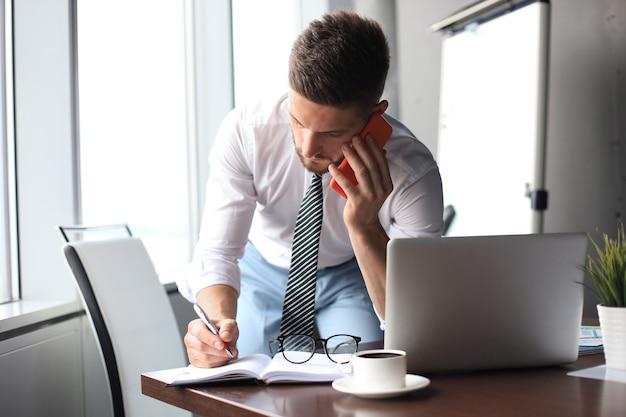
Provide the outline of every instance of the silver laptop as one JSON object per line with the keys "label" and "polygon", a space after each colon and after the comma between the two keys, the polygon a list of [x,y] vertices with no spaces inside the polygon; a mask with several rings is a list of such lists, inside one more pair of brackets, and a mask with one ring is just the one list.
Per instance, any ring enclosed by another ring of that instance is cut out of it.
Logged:
{"label": "silver laptop", "polygon": [[576,361],[583,302],[583,272],[579,267],[585,260],[587,252],[587,236],[581,233],[495,236],[394,239],[388,244],[385,348],[401,349],[407,351],[408,371],[412,373],[446,372],[543,366],[570,363]]}

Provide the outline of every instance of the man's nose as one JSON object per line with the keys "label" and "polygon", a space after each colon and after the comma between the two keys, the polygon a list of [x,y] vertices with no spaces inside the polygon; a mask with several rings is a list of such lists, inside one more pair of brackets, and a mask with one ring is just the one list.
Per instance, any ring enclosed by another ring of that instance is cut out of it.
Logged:
{"label": "man's nose", "polygon": [[319,154],[321,147],[320,134],[306,129],[303,133],[302,142],[302,152],[303,156],[307,158],[311,158]]}

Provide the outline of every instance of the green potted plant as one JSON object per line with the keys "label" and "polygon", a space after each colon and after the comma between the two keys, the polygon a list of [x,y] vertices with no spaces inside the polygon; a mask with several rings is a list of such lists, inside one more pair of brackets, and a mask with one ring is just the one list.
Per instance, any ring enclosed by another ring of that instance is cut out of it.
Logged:
{"label": "green potted plant", "polygon": [[586,262],[581,268],[592,278],[594,284],[592,289],[599,298],[601,303],[597,306],[602,334],[607,368],[626,370],[626,237],[623,223],[618,229],[616,238],[610,238],[605,232],[602,237],[602,242],[598,243],[591,238],[590,239],[596,252],[588,254]]}

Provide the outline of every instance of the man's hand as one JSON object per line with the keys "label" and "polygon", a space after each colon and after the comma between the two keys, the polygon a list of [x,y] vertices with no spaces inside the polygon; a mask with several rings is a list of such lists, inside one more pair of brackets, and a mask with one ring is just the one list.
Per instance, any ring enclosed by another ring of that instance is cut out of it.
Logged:
{"label": "man's hand", "polygon": [[344,210],[344,221],[348,229],[352,246],[370,297],[377,312],[384,318],[385,306],[386,278],[386,247],[389,239],[379,220],[379,212],[383,204],[393,189],[391,177],[385,153],[378,145],[374,138],[369,134],[364,142],[358,135],[352,139],[352,147],[346,144],[343,149],[345,157],[354,171],[358,182],[357,186],[353,185],[340,171],[337,167],[331,164],[328,170],[343,189],[347,196],[347,200]]}
{"label": "man's hand", "polygon": [[353,227],[359,229],[372,227],[379,224],[378,216],[380,208],[393,189],[393,186],[385,153],[378,145],[376,140],[369,134],[365,140],[356,135],[352,140],[352,146],[345,144],[342,150],[346,159],[355,173],[358,185],[354,186],[340,171],[335,165],[329,165],[329,171],[335,180],[342,188],[348,197],[344,213],[344,220],[349,229]]}
{"label": "man's hand", "polygon": [[189,323],[187,333],[184,338],[190,363],[197,367],[216,367],[226,364],[231,358],[224,349],[224,343],[228,344],[234,356],[239,356],[235,345],[239,337],[239,330],[235,320],[237,308],[238,293],[231,287],[224,285],[213,285],[200,290],[196,296],[196,301],[201,307],[218,330],[219,335],[214,335],[200,319],[193,320]]}
{"label": "man's hand", "polygon": [[194,366],[208,368],[220,366],[229,362],[231,358],[224,349],[224,343],[228,344],[235,358],[238,354],[235,344],[239,334],[236,322],[232,319],[226,319],[219,321],[213,321],[219,330],[219,337],[213,334],[199,318],[189,323],[187,333],[184,338],[190,363]]}

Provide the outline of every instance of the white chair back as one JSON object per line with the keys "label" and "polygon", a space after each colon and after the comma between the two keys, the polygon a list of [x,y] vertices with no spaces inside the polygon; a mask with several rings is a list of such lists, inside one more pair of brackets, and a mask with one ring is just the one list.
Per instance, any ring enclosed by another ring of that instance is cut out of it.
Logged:
{"label": "white chair back", "polygon": [[151,260],[141,240],[133,237],[115,239],[68,242],[63,250],[75,277],[102,349],[113,398],[115,416],[137,417],[142,416],[191,416],[187,412],[143,395],[141,391],[140,376],[142,372],[187,366],[186,355],[172,308],[164,288],[160,282]]}

